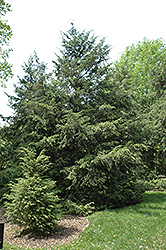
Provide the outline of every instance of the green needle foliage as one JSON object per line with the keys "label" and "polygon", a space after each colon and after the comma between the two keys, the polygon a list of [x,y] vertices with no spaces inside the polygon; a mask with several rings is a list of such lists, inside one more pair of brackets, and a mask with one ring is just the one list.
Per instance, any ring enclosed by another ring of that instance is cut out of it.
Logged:
{"label": "green needle foliage", "polygon": [[109,58],[110,46],[105,43],[105,39],[101,39],[98,43],[97,40],[99,39],[87,31],[79,31],[71,24],[72,26],[70,30],[65,33],[62,33],[62,40],[61,44],[62,48],[59,54],[56,54],[56,61],[53,61],[54,65],[54,71],[55,77],[59,82],[60,88],[64,89],[67,101],[66,105],[68,109],[72,109],[74,112],[78,112],[82,110],[85,110],[96,107],[97,104],[100,100],[100,96],[102,92],[102,86],[108,78],[108,74],[110,70],[110,65],[108,62]]}
{"label": "green needle foliage", "polygon": [[49,159],[42,151],[36,158],[36,154],[32,151],[27,149],[23,149],[24,155],[21,159],[21,164],[23,171],[23,178],[19,178],[16,183],[10,183],[9,185],[11,193],[5,196],[7,200],[5,204],[7,209],[7,214],[13,221],[15,223],[19,225],[25,229],[28,229],[35,234],[39,234],[44,235],[48,234],[57,230],[56,224],[55,224],[59,210],[59,204],[58,206],[59,199],[55,191],[56,186],[55,182],[47,178],[43,178],[45,173],[49,169],[50,165]]}
{"label": "green needle foliage", "polygon": [[74,198],[81,199],[87,202],[94,202],[95,206],[99,209],[117,207],[121,207],[125,205],[137,202],[141,199],[141,189],[136,185],[136,181],[138,177],[139,169],[141,165],[141,158],[137,154],[132,152],[130,146],[124,147],[119,146],[114,148],[111,152],[107,153],[101,153],[96,156],[92,155],[86,156],[78,161],[75,165],[67,169],[68,173],[68,177],[72,182],[70,189],[71,193],[74,194]]}

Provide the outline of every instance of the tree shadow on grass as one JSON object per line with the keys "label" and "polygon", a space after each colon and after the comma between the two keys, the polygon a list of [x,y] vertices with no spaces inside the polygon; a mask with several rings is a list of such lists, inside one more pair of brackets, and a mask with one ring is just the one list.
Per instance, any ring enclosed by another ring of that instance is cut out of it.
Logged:
{"label": "tree shadow on grass", "polygon": [[133,213],[138,213],[149,216],[153,216],[160,217],[161,215],[165,213],[166,215],[166,192],[147,192],[149,193],[145,193],[144,198],[142,203],[134,205],[135,206],[130,207]]}
{"label": "tree shadow on grass", "polygon": [[144,201],[147,203],[160,203],[158,204],[162,203],[166,203],[166,191],[150,191],[146,193],[145,193],[144,197]]}
{"label": "tree shadow on grass", "polygon": [[165,213],[166,215],[166,192],[164,191],[157,191],[153,192],[147,192],[144,194],[143,199],[136,204],[131,205],[121,208],[113,209],[115,210],[109,209],[109,211],[113,211],[117,213],[117,214],[122,212],[123,211],[127,213],[138,214],[138,213],[143,215],[152,216],[158,216],[158,217]]}

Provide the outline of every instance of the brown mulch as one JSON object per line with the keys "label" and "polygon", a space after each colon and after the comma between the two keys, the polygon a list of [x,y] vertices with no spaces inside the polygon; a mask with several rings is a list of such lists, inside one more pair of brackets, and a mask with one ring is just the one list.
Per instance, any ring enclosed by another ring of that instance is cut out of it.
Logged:
{"label": "brown mulch", "polygon": [[9,221],[4,217],[2,217],[2,212],[0,215],[1,215],[0,222],[4,222],[5,223],[4,236],[4,241],[12,245],[28,248],[28,247],[33,248],[37,248],[47,247],[47,248],[64,244],[68,243],[77,238],[80,233],[89,225],[88,219],[85,217],[69,215],[65,215],[56,223],[61,227],[60,231],[51,234],[50,236],[46,237],[37,237],[31,236],[31,234],[30,233],[24,234],[19,235],[20,228],[16,225],[15,225],[10,221]]}

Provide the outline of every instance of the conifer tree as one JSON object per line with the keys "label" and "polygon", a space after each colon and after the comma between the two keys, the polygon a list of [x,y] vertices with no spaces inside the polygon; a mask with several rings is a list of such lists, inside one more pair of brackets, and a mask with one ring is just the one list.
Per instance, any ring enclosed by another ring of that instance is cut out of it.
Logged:
{"label": "conifer tree", "polygon": [[59,147],[58,153],[60,157],[58,161],[62,168],[60,172],[63,174],[63,179],[64,195],[66,199],[79,205],[85,205],[94,203],[96,208],[119,206],[139,200],[141,194],[136,185],[139,163],[141,168],[142,162],[139,153],[136,155],[134,142],[129,142],[130,138],[128,136],[129,132],[127,119],[134,116],[132,99],[123,81],[125,74],[113,76],[108,59],[110,47],[104,44],[104,38],[97,45],[97,37],[90,36],[90,32],[80,32],[72,25],[71,29],[66,33],[62,33],[62,49],[54,62],[55,65],[54,72],[59,88],[64,89],[66,111],[59,125],[59,133],[57,136]]}
{"label": "conifer tree", "polygon": [[57,218],[57,215],[59,211],[59,204],[58,206],[59,199],[56,193],[56,185],[54,181],[48,179],[47,174],[51,164],[49,161],[49,157],[42,152],[36,157],[36,153],[31,150],[24,148],[21,150],[23,155],[20,159],[20,166],[23,172],[23,178],[19,178],[16,183],[10,183],[9,186],[11,190],[10,194],[5,195],[7,212],[9,218],[13,219],[13,222],[19,225],[25,229],[29,229],[32,233],[45,235],[57,230],[55,223]]}
{"label": "conifer tree", "polygon": [[54,70],[51,76],[46,74],[46,64],[40,63],[36,54],[32,56],[24,68],[25,76],[20,80],[20,85],[16,87],[16,97],[11,97],[11,105],[15,111],[14,117],[8,121],[10,125],[7,131],[7,135],[10,139],[13,152],[17,152],[20,146],[35,148],[38,153],[43,149],[50,158],[52,165],[48,172],[48,176],[55,181],[60,192],[61,199],[71,212],[71,206],[75,212],[81,211],[82,213],[87,212],[87,208],[92,211],[91,204],[94,204],[96,209],[100,209],[104,207],[116,207],[138,201],[141,195],[141,191],[137,187],[136,183],[137,177],[142,166],[142,160],[139,148],[138,141],[133,139],[131,132],[133,128],[132,120],[135,115],[133,99],[128,89],[126,78],[126,70],[122,67],[120,73],[112,69],[109,63],[109,58],[110,46],[105,45],[104,39],[99,40],[89,32],[76,30],[73,23],[71,29],[65,33],[62,33],[62,48],[54,63]]}
{"label": "conifer tree", "polygon": [[61,88],[65,90],[65,93],[67,97],[67,102],[66,104],[68,109],[72,109],[75,113],[86,109],[93,108],[99,105],[100,100],[100,96],[102,92],[102,85],[107,81],[108,77],[108,73],[110,69],[110,65],[108,62],[109,58],[110,46],[105,44],[105,39],[101,39],[98,43],[98,38],[91,34],[91,32],[85,31],[79,31],[71,24],[72,26],[70,30],[65,33],[62,33],[62,40],[61,44],[62,48],[59,54],[56,54],[56,60],[52,62],[54,62],[54,71],[55,77],[59,82]]}

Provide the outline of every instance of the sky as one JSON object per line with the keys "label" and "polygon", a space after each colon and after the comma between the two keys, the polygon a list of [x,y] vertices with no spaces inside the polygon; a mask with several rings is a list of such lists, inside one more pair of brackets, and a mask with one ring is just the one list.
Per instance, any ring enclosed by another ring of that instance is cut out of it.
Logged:
{"label": "sky", "polygon": [[4,92],[12,95],[14,89],[13,84],[17,84],[18,80],[17,76],[23,76],[23,73],[21,65],[28,61],[29,56],[32,55],[35,49],[40,60],[48,63],[48,68],[52,68],[52,60],[56,59],[54,54],[60,46],[61,42],[61,31],[65,32],[71,28],[70,22],[74,22],[76,28],[79,30],[93,31],[93,33],[101,38],[106,37],[106,43],[112,46],[110,56],[112,61],[118,60],[125,48],[133,43],[136,44],[144,38],[152,39],[163,38],[166,42],[166,17],[165,13],[166,5],[166,0],[90,0],[18,0],[5,0],[12,5],[12,12],[8,13],[5,17],[12,29],[13,35],[10,41],[10,46],[13,50],[10,54],[9,60],[12,65],[13,63],[13,71],[14,77],[6,83],[7,87],[6,89],[0,87],[0,114],[7,116],[11,115],[12,111],[8,106],[8,99]]}

